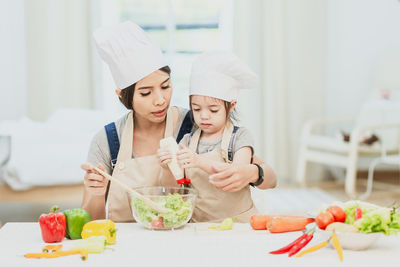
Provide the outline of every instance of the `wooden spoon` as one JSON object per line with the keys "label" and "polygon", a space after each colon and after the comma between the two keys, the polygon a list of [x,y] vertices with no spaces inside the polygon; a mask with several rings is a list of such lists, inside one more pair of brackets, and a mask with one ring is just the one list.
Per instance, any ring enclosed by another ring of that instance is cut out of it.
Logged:
{"label": "wooden spoon", "polygon": [[99,168],[97,167],[91,167],[94,169],[106,178],[111,181],[114,182],[119,185],[123,188],[128,192],[145,202],[147,205],[158,212],[163,213],[167,213],[169,210],[161,206],[157,203],[152,200],[151,199],[144,196],[128,186],[124,183],[117,179],[113,177]]}

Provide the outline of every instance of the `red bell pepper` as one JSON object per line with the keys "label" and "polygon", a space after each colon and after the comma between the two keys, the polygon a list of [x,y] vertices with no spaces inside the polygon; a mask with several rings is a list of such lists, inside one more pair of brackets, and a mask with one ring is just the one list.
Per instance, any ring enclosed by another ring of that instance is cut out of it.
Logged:
{"label": "red bell pepper", "polygon": [[60,208],[57,206],[53,206],[49,214],[42,214],[39,218],[39,224],[41,229],[42,237],[43,241],[47,243],[60,242],[64,239],[66,232],[66,216],[61,212],[56,211]]}

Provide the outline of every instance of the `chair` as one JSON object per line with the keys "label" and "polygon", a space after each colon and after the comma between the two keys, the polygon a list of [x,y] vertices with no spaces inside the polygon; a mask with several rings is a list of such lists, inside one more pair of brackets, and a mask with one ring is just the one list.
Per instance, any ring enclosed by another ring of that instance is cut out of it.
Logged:
{"label": "chair", "polygon": [[375,167],[379,164],[394,165],[399,167],[400,170],[400,146],[399,148],[399,155],[386,155],[384,152],[381,157],[374,159],[371,163],[368,172],[367,188],[365,193],[360,196],[360,199],[364,200],[368,198],[371,195],[373,182],[373,178]]}
{"label": "chair", "polygon": [[[400,101],[396,101],[382,99],[378,100],[372,100],[365,103],[358,117],[354,117],[323,119],[314,119],[306,122],[303,128],[302,133],[299,158],[296,176],[299,183],[306,186],[306,174],[307,164],[311,162],[346,168],[345,186],[345,190],[348,195],[353,198],[357,197],[356,190],[356,175],[360,159],[375,159],[372,164],[372,171],[378,162],[389,161],[393,155],[399,156],[398,148],[400,143]],[[326,126],[341,123],[343,122],[352,122],[356,124],[351,133],[350,140],[348,143],[333,137],[315,134],[314,132],[317,126]],[[361,145],[359,141],[363,134],[368,131],[372,131],[379,136],[380,142],[371,146]],[[370,178],[368,184],[367,191],[362,197],[367,197],[372,189],[372,178]]]}

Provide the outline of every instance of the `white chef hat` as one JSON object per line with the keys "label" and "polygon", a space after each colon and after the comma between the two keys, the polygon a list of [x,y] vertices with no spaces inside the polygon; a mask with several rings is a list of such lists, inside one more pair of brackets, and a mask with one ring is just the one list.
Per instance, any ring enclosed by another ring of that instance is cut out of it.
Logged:
{"label": "white chef hat", "polygon": [[237,57],[231,53],[226,51],[210,51],[202,54],[193,62],[190,81],[190,95],[197,95],[208,96],[224,100],[230,102],[237,99],[240,89],[249,89],[256,88],[258,84],[258,76],[246,65]]}
{"label": "white chef hat", "polygon": [[105,27],[97,29],[93,34],[96,46],[101,57],[108,65],[118,89],[123,89],[135,83],[146,76],[159,69],[167,65],[166,61],[163,56],[160,48],[156,42],[137,25],[131,21],[127,21],[111,27]]}

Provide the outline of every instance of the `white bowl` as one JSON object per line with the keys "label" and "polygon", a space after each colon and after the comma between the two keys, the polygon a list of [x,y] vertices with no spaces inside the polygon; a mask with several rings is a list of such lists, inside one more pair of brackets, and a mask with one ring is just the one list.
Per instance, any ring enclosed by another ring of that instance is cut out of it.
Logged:
{"label": "white bowl", "polygon": [[[383,233],[367,233],[369,234],[362,233],[340,232],[336,232],[341,246],[343,249],[354,250],[363,250],[367,249],[373,245],[380,237],[384,235]],[[327,240],[331,236],[333,232],[319,229],[316,225],[316,234],[322,237],[322,240]],[[330,244],[331,246],[331,241]]]}

